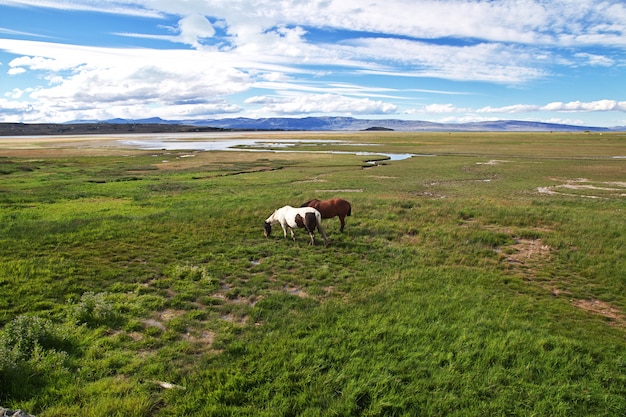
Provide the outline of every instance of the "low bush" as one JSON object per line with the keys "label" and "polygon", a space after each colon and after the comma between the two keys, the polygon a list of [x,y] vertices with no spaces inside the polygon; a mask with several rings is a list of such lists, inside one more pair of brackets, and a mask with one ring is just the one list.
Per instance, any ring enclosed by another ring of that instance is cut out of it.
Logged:
{"label": "low bush", "polygon": [[63,349],[68,346],[67,333],[49,320],[35,316],[22,315],[9,322],[0,334],[0,387],[0,401],[9,398],[22,398],[30,395],[48,382],[69,376],[69,356]]}
{"label": "low bush", "polygon": [[110,296],[107,292],[101,293],[86,292],[81,297],[78,303],[71,305],[69,312],[70,318],[73,323],[79,325],[84,324],[91,327],[106,326],[114,327],[120,324],[121,319],[114,306]]}

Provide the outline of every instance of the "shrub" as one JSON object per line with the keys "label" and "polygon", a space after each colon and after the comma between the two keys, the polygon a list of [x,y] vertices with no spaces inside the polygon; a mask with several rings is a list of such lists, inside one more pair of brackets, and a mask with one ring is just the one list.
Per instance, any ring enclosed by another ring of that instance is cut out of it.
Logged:
{"label": "shrub", "polygon": [[117,324],[118,316],[111,301],[106,292],[100,293],[86,292],[81,297],[80,302],[72,306],[69,310],[70,317],[74,324],[85,324],[90,327],[97,327],[101,325],[106,325],[113,326]]}
{"label": "shrub", "polygon": [[67,367],[68,357],[67,353],[60,349],[65,343],[65,338],[62,331],[49,320],[34,316],[23,315],[16,318],[11,322],[7,323],[4,330],[0,335],[0,383],[2,393],[0,399],[4,399],[4,395],[10,396],[19,396],[19,393],[25,394],[32,390],[32,385],[45,378],[54,379],[69,372]]}
{"label": "shrub", "polygon": [[0,347],[8,350],[9,355],[2,355],[3,358],[10,357],[16,361],[22,361],[29,358],[38,346],[49,346],[54,341],[56,334],[52,324],[49,320],[34,316],[19,316],[7,324],[4,331],[0,337]]}
{"label": "shrub", "polygon": [[171,278],[179,281],[182,280],[186,280],[200,282],[205,289],[217,288],[219,284],[219,279],[212,275],[206,266],[186,265],[174,265],[170,274]]}
{"label": "shrub", "polygon": [[207,271],[203,268],[197,266],[189,265],[176,265],[173,269],[172,273],[173,277],[177,279],[190,279],[194,281],[197,281],[204,278],[208,278]]}

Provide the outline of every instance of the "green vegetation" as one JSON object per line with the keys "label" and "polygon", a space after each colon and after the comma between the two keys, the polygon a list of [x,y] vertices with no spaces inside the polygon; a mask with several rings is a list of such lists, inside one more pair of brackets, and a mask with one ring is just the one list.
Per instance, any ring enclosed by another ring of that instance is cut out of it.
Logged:
{"label": "green vegetation", "polygon": [[[625,134],[419,134],[371,132],[358,134],[292,134],[288,137],[351,141],[298,145],[299,150],[388,152],[431,155],[369,165],[364,156],[331,153],[187,152],[78,149],[75,145],[0,149],[0,405],[45,417],[73,415],[94,416],[244,415],[249,416],[416,416],[538,415],[543,416],[626,416],[626,231]],[[261,223],[277,207],[335,195],[352,201],[353,213],[341,234],[337,218],[324,221],[331,244],[310,246],[302,229],[295,243],[278,233],[265,240]]]}

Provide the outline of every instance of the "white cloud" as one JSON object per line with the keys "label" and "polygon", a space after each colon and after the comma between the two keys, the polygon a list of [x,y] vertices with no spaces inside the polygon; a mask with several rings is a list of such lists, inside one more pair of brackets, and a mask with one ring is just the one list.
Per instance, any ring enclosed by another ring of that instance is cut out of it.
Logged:
{"label": "white cloud", "polygon": [[7,122],[22,122],[25,118],[28,119],[30,114],[35,114],[39,113],[35,109],[31,103],[24,102],[11,99],[6,99],[0,98],[0,120]]}
{"label": "white cloud", "polygon": [[531,52],[522,48],[493,44],[483,43],[471,46],[434,45],[422,42],[400,39],[374,38],[351,41],[352,53],[364,61],[377,57],[381,62],[396,62],[402,70],[389,71],[387,67],[364,69],[360,72],[371,74],[403,76],[408,77],[431,77],[458,80],[486,81],[495,83],[516,84],[547,76],[547,71],[533,65],[533,57]]}
{"label": "white cloud", "polygon": [[504,113],[508,114],[521,113],[525,113],[539,111],[541,107],[536,105],[531,105],[517,104],[515,105],[507,106],[496,108],[489,106],[481,108],[476,110],[477,113]]}
{"label": "white cloud", "polygon": [[[302,92],[309,94],[323,94],[339,96],[360,97],[370,97],[389,99],[398,99],[398,90],[394,89],[345,83],[337,83],[317,81],[311,81],[305,82],[283,77],[278,78],[277,74],[271,74],[271,81],[258,81],[254,83],[253,87],[267,90],[272,90],[283,96],[290,96]],[[265,80],[265,76],[262,75],[258,78]]]}
{"label": "white cloud", "polygon": [[175,35],[158,35],[135,33],[115,33],[118,35],[139,38],[167,40],[168,41],[181,43],[190,45],[196,48],[202,47],[202,40],[214,37],[216,32],[214,26],[205,16],[198,14],[191,14],[180,19],[176,27],[164,27]]}
{"label": "white cloud", "polygon": [[586,125],[585,121],[581,119],[574,119],[554,118],[549,118],[540,121],[546,123],[563,124],[567,125],[571,125],[582,126]]}
{"label": "white cloud", "polygon": [[452,104],[430,104],[432,105],[427,105],[423,107],[423,112],[433,114],[446,113],[455,113],[469,111],[466,109],[458,108]]}
{"label": "white cloud", "polygon": [[587,102],[576,101],[567,103],[561,102],[555,102],[544,105],[526,104],[518,104],[500,107],[494,107],[488,106],[476,109],[458,107],[452,104],[432,104],[424,106],[420,111],[429,114],[474,113],[481,114],[525,114],[539,112],[626,112],[626,101],[606,100],[597,100],[599,101]]}
{"label": "white cloud", "polygon": [[[626,3],[620,0],[471,0],[395,0],[364,2],[337,0],[229,0],[19,0],[3,0],[3,6],[36,7],[136,16],[153,19],[158,33],[125,33],[129,36],[179,42],[184,49],[157,50],[91,47],[48,42],[29,42],[0,38],[0,49],[19,56],[9,62],[8,74],[19,80],[36,75],[38,84],[27,94],[13,100],[28,100],[45,114],[68,120],[79,114],[133,114],[143,110],[158,115],[186,115],[225,114],[243,110],[231,96],[255,89],[267,90],[246,103],[278,114],[317,113],[386,114],[408,111],[391,102],[412,92],[456,95],[460,93],[414,88],[416,84],[392,88],[336,81],[348,74],[357,77],[371,75],[425,83],[429,78],[520,87],[550,77],[561,68],[586,66],[595,70],[626,65],[623,52],[612,55],[602,48],[610,47],[620,51],[626,48]],[[539,105],[518,104],[471,109],[459,104],[426,104],[414,112],[434,115],[469,114],[473,117],[544,112],[624,112],[625,103],[612,100],[580,101]],[[321,43],[311,41],[324,31],[347,36],[343,40]],[[0,32],[16,37],[37,35],[0,28]]]}
{"label": "white cloud", "polygon": [[271,82],[276,82],[289,81],[293,78],[283,73],[277,72],[272,71],[265,74],[261,74],[259,78],[266,81]]}
{"label": "white cloud", "polygon": [[5,96],[8,97],[12,99],[18,99],[22,97],[24,93],[24,91],[18,88],[14,88],[12,91],[5,93]]}
{"label": "white cloud", "polygon": [[586,53],[577,53],[573,56],[582,60],[584,64],[592,66],[599,66],[610,67],[615,64],[615,60],[609,57],[594,54]]}
{"label": "white cloud", "polygon": [[554,0],[549,2],[533,0],[469,1],[459,0],[423,0],[419,1],[389,0],[382,2],[357,3],[335,0],[284,1],[279,4],[272,0],[243,0],[235,1],[214,0],[178,2],[159,0],[132,1],[139,11],[152,10],[183,16],[194,13],[224,18],[233,34],[242,44],[253,42],[264,29],[286,25],[320,27],[396,35],[427,39],[453,37],[522,44],[566,45],[608,43],[625,46],[626,20],[626,5],[620,0]]}
{"label": "white cloud", "polygon": [[[29,94],[28,98],[37,102],[39,107],[48,109],[55,115],[67,114],[60,121],[70,120],[76,113],[76,109],[108,109],[108,113],[126,111],[137,113],[141,109],[151,112],[161,111],[168,114],[173,108],[182,115],[191,114],[202,115],[202,109],[208,114],[233,112],[238,106],[224,102],[222,97],[244,91],[252,84],[248,74],[227,64],[219,64],[223,60],[219,53],[199,51],[158,51],[143,49],[90,48],[66,45],[53,45],[30,42],[0,40],[0,48],[19,49],[28,55],[10,61],[11,71],[23,73],[35,71],[49,74],[48,83]],[[216,105],[221,99],[223,103]]]}
{"label": "white cloud", "polygon": [[14,67],[16,68],[11,68],[6,72],[10,75],[18,75],[26,72],[27,71],[23,68],[19,67]]}
{"label": "white cloud", "polygon": [[[453,37],[519,44],[569,45],[580,44],[603,44],[626,45],[626,4],[620,0],[553,0],[549,2],[534,0],[467,1],[463,0],[424,0],[418,1],[392,0],[364,3],[355,3],[338,0],[283,1],[279,3],[273,0],[191,0],[187,1],[151,0],[122,1],[118,0],[4,0],[6,5],[55,8],[64,10],[91,11],[158,18],[166,15],[189,16],[212,16],[224,19],[232,36],[240,46],[260,40],[262,33],[273,27],[309,26],[388,34],[426,39]],[[195,27],[201,35],[208,28],[203,24]],[[186,33],[193,38],[193,24]]]}
{"label": "white cloud", "polygon": [[180,32],[180,37],[187,43],[195,45],[198,45],[198,39],[205,38],[209,38],[215,36],[215,30],[212,24],[203,16],[199,14],[194,14],[183,17],[179,22],[178,29]]}
{"label": "white cloud", "polygon": [[10,29],[0,27],[0,34],[6,34],[16,36],[25,36],[43,38],[48,38],[48,36],[46,36],[31,32],[27,32]]}
{"label": "white cloud", "polygon": [[450,116],[441,118],[436,120],[437,122],[442,123],[475,123],[480,122],[495,121],[499,119],[495,117],[488,118],[490,117],[485,117],[479,116],[472,114],[461,116]]}
{"label": "white cloud", "polygon": [[597,100],[599,101],[587,102],[583,102],[577,101],[565,103],[561,102],[553,102],[541,107],[540,110],[545,111],[574,112],[600,112],[613,111],[626,112],[626,101],[606,100]]}
{"label": "white cloud", "polygon": [[76,66],[76,61],[72,62],[68,62],[67,60],[46,58],[39,56],[32,57],[30,56],[21,56],[23,57],[16,58],[9,62],[9,66],[13,69],[21,71],[20,73],[27,68],[30,70],[59,71],[66,70]]}
{"label": "white cloud", "polygon": [[252,97],[246,100],[246,104],[258,104],[263,106],[261,111],[266,113],[287,114],[311,113],[332,114],[337,113],[350,115],[365,114],[384,114],[395,113],[398,107],[393,104],[381,101],[364,98],[360,99],[351,98],[339,95],[327,94],[322,94],[318,95],[312,94],[310,95],[304,95],[281,97],[260,96]]}
{"label": "white cloud", "polygon": [[3,3],[10,6],[23,7],[34,7],[91,12],[106,13],[133,16],[149,17],[153,18],[162,17],[162,13],[148,7],[142,6],[142,3],[149,3],[151,2],[139,1],[98,0],[3,0]]}

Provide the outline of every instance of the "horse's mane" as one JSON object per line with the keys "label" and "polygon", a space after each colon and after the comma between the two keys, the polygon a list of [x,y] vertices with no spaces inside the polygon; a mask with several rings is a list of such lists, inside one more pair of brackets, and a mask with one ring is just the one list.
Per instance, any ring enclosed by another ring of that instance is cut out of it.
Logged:
{"label": "horse's mane", "polygon": [[300,206],[301,208],[304,207],[308,207],[310,203],[317,200],[318,199],[314,199],[310,200],[304,203]]}

